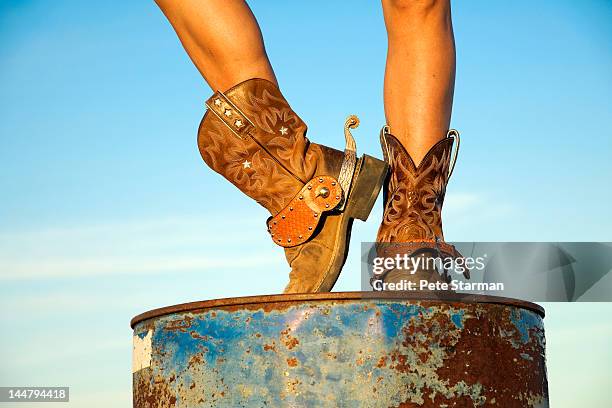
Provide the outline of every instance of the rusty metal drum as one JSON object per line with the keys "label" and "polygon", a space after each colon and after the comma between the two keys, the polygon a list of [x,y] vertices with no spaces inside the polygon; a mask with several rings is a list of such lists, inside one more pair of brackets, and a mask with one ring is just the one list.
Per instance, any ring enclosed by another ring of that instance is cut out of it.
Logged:
{"label": "rusty metal drum", "polygon": [[543,309],[535,304],[510,299],[486,296],[472,296],[457,298],[421,295],[411,298],[360,292],[298,295],[279,295],[224,299],[184,304],[151,311],[134,318],[133,399],[135,408],[276,407],[548,407]]}

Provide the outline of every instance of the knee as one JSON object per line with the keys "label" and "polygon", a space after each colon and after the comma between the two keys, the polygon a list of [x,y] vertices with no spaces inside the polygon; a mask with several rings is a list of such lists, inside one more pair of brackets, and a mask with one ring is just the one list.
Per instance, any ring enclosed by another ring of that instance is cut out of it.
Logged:
{"label": "knee", "polygon": [[415,18],[426,17],[432,15],[446,15],[450,10],[450,0],[383,0],[383,7],[387,13],[391,15],[408,16]]}

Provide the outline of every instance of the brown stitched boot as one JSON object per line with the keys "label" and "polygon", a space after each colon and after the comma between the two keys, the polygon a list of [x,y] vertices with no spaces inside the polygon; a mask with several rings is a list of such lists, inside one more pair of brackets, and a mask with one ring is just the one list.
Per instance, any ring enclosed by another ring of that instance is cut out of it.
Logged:
{"label": "brown stitched boot", "polygon": [[369,214],[388,171],[387,163],[366,155],[356,159],[355,144],[349,129],[358,126],[357,117],[350,117],[345,125],[347,149],[343,152],[310,142],[305,136],[307,127],[291,108],[276,85],[263,79],[252,79],[241,83],[224,92],[217,92],[206,102],[208,109],[200,125],[198,137],[199,149],[204,160],[210,167],[268,210],[272,215],[266,223],[273,242],[285,248],[286,257],[291,268],[290,279],[284,293],[303,293],[329,291],[336,282],[347,255],[351,226],[354,218],[365,220]]}
{"label": "brown stitched boot", "polygon": [[[446,137],[433,146],[417,167],[402,144],[390,134],[386,125],[381,132],[381,143],[385,159],[389,164],[391,169],[387,186],[384,192],[384,208],[383,219],[379,229],[377,239],[379,256],[393,256],[399,254],[426,259],[423,255],[442,258],[456,258],[460,256],[453,246],[444,242],[441,214],[447,184],[453,169],[456,156],[456,152],[451,164],[451,157],[454,139],[457,139],[457,151],[459,142],[458,133],[454,130],[449,131]],[[437,271],[433,264],[420,267],[413,275],[405,271],[391,270],[383,280],[396,282],[402,279],[417,281],[424,279],[431,281],[449,281],[449,276],[446,271]],[[469,272],[464,275],[469,279]]]}

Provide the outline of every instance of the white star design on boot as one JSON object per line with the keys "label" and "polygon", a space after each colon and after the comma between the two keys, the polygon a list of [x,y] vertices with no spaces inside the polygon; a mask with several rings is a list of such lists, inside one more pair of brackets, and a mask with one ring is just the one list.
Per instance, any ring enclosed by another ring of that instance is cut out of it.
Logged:
{"label": "white star design on boot", "polygon": [[283,128],[282,126],[279,130],[282,135],[287,135],[288,131],[288,129],[283,126]]}
{"label": "white star design on boot", "polygon": [[247,160],[245,160],[242,164],[244,169],[251,168],[251,162]]}

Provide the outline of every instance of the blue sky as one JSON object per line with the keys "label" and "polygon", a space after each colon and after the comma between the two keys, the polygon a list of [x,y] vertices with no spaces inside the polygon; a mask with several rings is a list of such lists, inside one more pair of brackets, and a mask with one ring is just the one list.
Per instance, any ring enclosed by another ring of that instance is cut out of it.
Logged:
{"label": "blue sky", "polygon": [[[72,385],[73,407],[130,407],[131,316],[153,307],[201,299],[278,292],[285,286],[287,272],[281,251],[269,241],[264,224],[267,214],[202,164],[196,146],[196,130],[210,91],[189,60],[154,2],[4,1],[0,4],[0,326],[0,385]],[[452,126],[462,131],[462,149],[445,204],[445,232],[449,241],[611,241],[612,220],[609,215],[612,136],[608,121],[612,116],[612,4],[608,1],[522,1],[508,2],[475,1],[453,3],[458,56],[458,70]],[[386,41],[380,5],[375,1],[278,3],[260,0],[249,2],[262,27],[268,52],[285,96],[308,124],[310,138],[318,142],[342,148],[342,125],[347,114],[359,114],[362,124],[355,132],[359,150],[380,156],[377,133],[383,122],[382,87]],[[605,304],[547,304],[547,331],[552,406],[611,407],[610,347],[612,306]],[[355,223],[351,255],[335,290],[359,290],[359,243],[374,238],[381,212],[378,204],[368,223]],[[238,238],[240,256],[226,247]]]}

